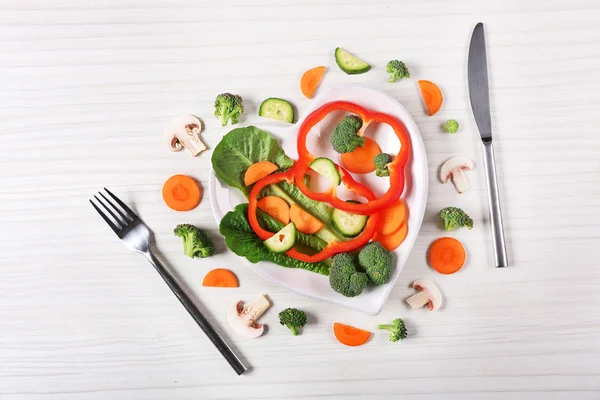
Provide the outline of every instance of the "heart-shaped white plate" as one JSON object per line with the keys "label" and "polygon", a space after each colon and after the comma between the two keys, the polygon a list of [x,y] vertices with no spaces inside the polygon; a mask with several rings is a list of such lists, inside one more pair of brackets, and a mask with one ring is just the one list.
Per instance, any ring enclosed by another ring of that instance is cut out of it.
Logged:
{"label": "heart-shaped white plate", "polygon": [[[326,103],[343,100],[358,104],[367,109],[385,113],[392,115],[404,123],[410,135],[412,148],[406,170],[406,186],[402,196],[409,209],[407,238],[395,252],[395,265],[390,282],[384,285],[367,288],[359,297],[347,298],[333,291],[329,285],[328,277],[299,269],[285,268],[269,262],[251,263],[243,259],[251,268],[264,277],[299,294],[312,298],[342,305],[373,315],[380,312],[392,289],[403,267],[414,244],[421,226],[427,201],[428,183],[428,172],[426,152],[419,130],[405,108],[392,97],[382,92],[361,86],[341,86],[330,89],[313,100],[301,119],[295,125],[286,125],[266,123],[258,127],[278,139],[286,154],[293,159],[297,159],[296,137],[298,129],[307,115]],[[225,214],[233,209],[236,205],[247,201],[239,191],[219,181],[211,168],[209,179],[209,193],[211,206],[215,218],[218,224]],[[344,114],[334,112],[313,128],[309,136],[308,145],[310,151],[317,156],[327,157],[340,164],[339,155],[333,151],[329,142],[329,134]],[[376,140],[384,153],[397,154],[399,147],[399,141],[389,126],[381,124],[371,124],[366,131],[366,135]],[[376,177],[374,173],[363,175],[354,175],[357,180],[366,184],[380,197],[387,189],[389,179]]]}

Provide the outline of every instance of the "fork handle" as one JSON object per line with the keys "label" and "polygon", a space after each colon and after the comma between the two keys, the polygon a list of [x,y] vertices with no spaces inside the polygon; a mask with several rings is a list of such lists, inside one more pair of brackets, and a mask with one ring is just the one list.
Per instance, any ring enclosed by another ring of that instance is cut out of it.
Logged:
{"label": "fork handle", "polygon": [[225,358],[238,375],[243,374],[247,369],[231,349],[224,341],[217,331],[213,328],[209,322],[199,310],[173,277],[153,254],[149,250],[143,253],[149,261],[154,267],[184,307],[216,347]]}

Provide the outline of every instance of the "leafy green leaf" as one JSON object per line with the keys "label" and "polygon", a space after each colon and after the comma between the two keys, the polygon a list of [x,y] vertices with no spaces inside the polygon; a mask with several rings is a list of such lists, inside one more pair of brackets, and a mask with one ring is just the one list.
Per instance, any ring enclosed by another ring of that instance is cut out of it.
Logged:
{"label": "leafy green leaf", "polygon": [[253,126],[241,128],[237,128],[232,130],[224,136],[213,152],[212,159],[212,165],[217,177],[222,181],[229,185],[238,189],[247,197],[250,192],[251,188],[244,185],[244,176],[247,169],[253,164],[260,161],[270,161],[277,165],[280,169],[284,170],[293,166],[294,161],[287,157],[277,141],[266,132]]}
{"label": "leafy green leaf", "polygon": [[[321,251],[323,249],[327,246],[327,242],[317,237],[312,235],[308,235],[298,231],[296,233],[296,243],[303,246],[317,251]],[[257,210],[257,218],[261,226],[264,229],[275,233],[282,229],[285,225],[276,219],[272,217],[268,214],[258,209]]]}
{"label": "leafy green leaf", "polygon": [[221,234],[225,237],[227,247],[239,256],[247,258],[250,262],[255,263],[261,261],[269,261],[284,267],[303,269],[325,275],[329,275],[329,266],[326,262],[308,263],[291,258],[284,253],[275,253],[266,248],[262,240],[255,234],[250,225],[247,218],[247,204],[239,204],[234,210],[227,213],[221,221],[219,229]]}

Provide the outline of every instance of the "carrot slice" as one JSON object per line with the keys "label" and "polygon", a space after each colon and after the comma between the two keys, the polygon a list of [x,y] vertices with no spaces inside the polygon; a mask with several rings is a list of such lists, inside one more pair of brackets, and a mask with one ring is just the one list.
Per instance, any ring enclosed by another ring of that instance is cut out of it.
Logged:
{"label": "carrot slice", "polygon": [[374,157],[382,152],[378,144],[372,139],[365,137],[365,141],[363,147],[358,147],[353,151],[349,153],[343,153],[341,156],[341,161],[344,167],[351,172],[356,173],[363,174],[375,171],[376,169],[374,162]]}
{"label": "carrot slice", "polygon": [[383,235],[389,235],[393,233],[399,229],[404,222],[407,216],[407,209],[406,205],[403,200],[399,200],[388,208],[380,212],[380,222],[378,226],[377,232]]}
{"label": "carrot slice", "polygon": [[244,185],[249,186],[261,179],[267,176],[276,171],[279,167],[275,164],[269,161],[260,161],[250,166],[246,171],[244,178]]}
{"label": "carrot slice", "polygon": [[231,271],[226,269],[214,269],[207,273],[203,280],[202,286],[213,287],[239,287],[239,283],[238,279],[235,274]]}
{"label": "carrot slice", "polygon": [[172,209],[178,211],[187,211],[193,209],[200,203],[201,191],[198,185],[191,177],[184,175],[174,175],[167,180],[163,186],[162,191],[163,201]]}
{"label": "carrot slice", "polygon": [[450,237],[443,237],[434,241],[430,247],[429,252],[429,261],[432,267],[437,271],[443,274],[452,274],[460,270],[464,264],[466,257],[465,249],[464,248],[460,241]]}
{"label": "carrot slice", "polygon": [[438,112],[441,107],[443,100],[442,92],[438,86],[431,82],[426,80],[419,80],[418,82],[421,92],[423,99],[428,109],[430,117]]}
{"label": "carrot slice", "polygon": [[322,66],[319,66],[314,68],[310,69],[303,74],[301,79],[300,86],[302,93],[308,98],[312,98],[313,95],[320,83],[324,74],[326,67]]}
{"label": "carrot slice", "polygon": [[257,201],[257,206],[258,208],[283,223],[287,225],[290,221],[290,208],[287,202],[281,198],[276,196],[266,196]]}
{"label": "carrot slice", "polygon": [[323,223],[318,219],[310,214],[294,203],[290,208],[290,219],[295,225],[297,230],[305,234],[313,234],[319,231],[323,227]]}
{"label": "carrot slice", "polygon": [[337,340],[341,343],[348,346],[359,346],[367,342],[371,335],[371,332],[366,331],[347,325],[339,323],[334,323],[334,334]]}
{"label": "carrot slice", "polygon": [[399,247],[405,239],[407,235],[408,231],[408,225],[405,220],[397,231],[387,235],[383,235],[376,232],[373,237],[373,241],[378,241],[385,248],[390,251],[392,251]]}

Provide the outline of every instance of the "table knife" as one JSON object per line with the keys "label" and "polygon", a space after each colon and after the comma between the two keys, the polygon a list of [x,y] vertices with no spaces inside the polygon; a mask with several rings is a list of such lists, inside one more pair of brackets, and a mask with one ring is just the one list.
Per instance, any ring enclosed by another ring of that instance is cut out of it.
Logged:
{"label": "table knife", "polygon": [[483,23],[479,22],[475,27],[471,39],[468,57],[468,80],[470,101],[475,120],[483,143],[484,165],[486,176],[489,210],[494,249],[495,266],[499,268],[507,267],[508,265],[499,194],[497,180],[492,137],[491,117],[485,36]]}

